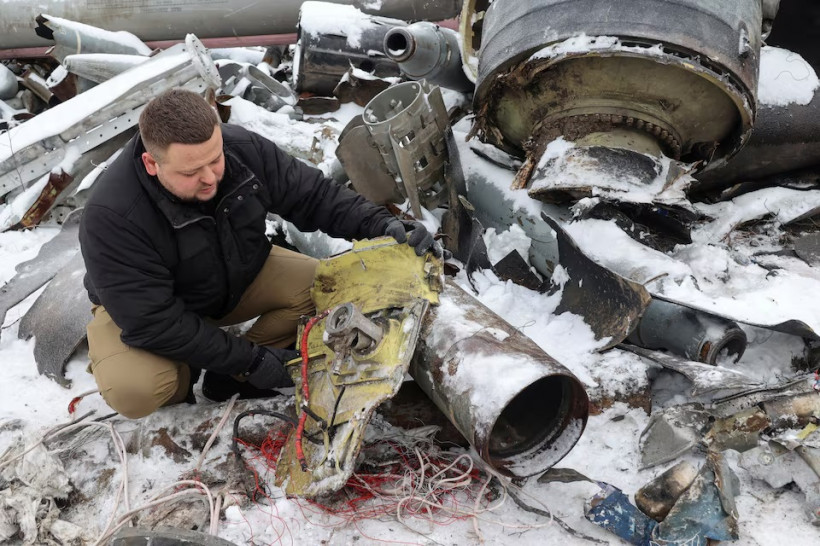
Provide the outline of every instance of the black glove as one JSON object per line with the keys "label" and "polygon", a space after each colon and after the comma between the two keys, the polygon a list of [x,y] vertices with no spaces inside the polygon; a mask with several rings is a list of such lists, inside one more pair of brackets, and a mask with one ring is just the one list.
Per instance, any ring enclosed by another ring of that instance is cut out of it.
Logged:
{"label": "black glove", "polygon": [[275,348],[258,345],[254,348],[252,362],[248,369],[240,375],[256,388],[267,390],[280,387],[290,387],[294,385],[284,366],[286,362],[300,356],[299,352],[294,350]]}
{"label": "black glove", "polygon": [[[399,243],[406,243],[414,249],[417,256],[422,256],[425,252],[430,251],[437,257],[442,257],[442,248],[434,239],[432,234],[419,222],[403,221],[396,219],[389,221],[385,229],[384,234],[392,237]],[[409,230],[409,237],[407,233]]]}

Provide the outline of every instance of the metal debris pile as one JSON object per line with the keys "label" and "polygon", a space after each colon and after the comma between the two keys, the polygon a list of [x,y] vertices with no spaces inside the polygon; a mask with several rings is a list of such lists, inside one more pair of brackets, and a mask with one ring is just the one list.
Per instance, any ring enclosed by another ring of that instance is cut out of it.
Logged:
{"label": "metal debris pile", "polygon": [[[794,483],[804,496],[807,520],[820,525],[820,360],[820,313],[801,299],[819,289],[820,217],[820,83],[815,74],[818,50],[795,38],[806,2],[780,8],[778,0],[742,0],[733,9],[705,0],[619,0],[618,11],[604,2],[464,0],[458,25],[401,19],[393,12],[370,14],[337,3],[303,2],[294,18],[295,46],[209,50],[192,33],[180,44],[154,50],[137,37],[42,14],[36,33],[54,41],[48,59],[3,61],[0,74],[0,231],[60,223],[62,231],[2,289],[0,316],[50,280],[50,284],[21,322],[20,336],[34,338],[38,370],[65,385],[64,366],[83,339],[88,315],[75,236],[85,196],[99,174],[134,133],[139,113],[153,96],[178,85],[204,93],[224,120],[261,130],[272,118],[242,113],[248,102],[275,116],[275,123],[313,128],[312,142],[280,136],[282,148],[407,219],[440,218],[442,242],[455,259],[426,263],[422,277],[436,288],[417,299],[357,274],[391,262],[368,255],[389,244],[360,245],[327,270],[357,281],[318,306],[330,314],[342,309],[358,323],[334,338],[334,322],[322,322],[310,342],[310,389],[322,403],[312,408],[297,395],[309,436],[325,438],[300,457],[292,438],[279,462],[277,482],[290,493],[311,497],[332,493],[350,481],[375,402],[393,397],[407,371],[487,465],[507,477],[539,476],[569,452],[583,433],[588,415],[623,401],[652,415],[639,440],[643,469],[676,463],[630,497],[613,484],[547,472],[538,481],[592,481],[602,488],[586,506],[586,518],[633,544],[695,544],[739,538],[735,465],[776,489]],[[450,275],[462,274],[477,294],[476,274],[491,274],[554,298],[555,306],[544,313],[580,315],[595,337],[595,354],[575,362],[557,360],[450,280],[440,282],[440,266]],[[810,94],[799,100],[777,104],[766,93],[767,62],[775,62],[778,45],[797,49],[790,60]],[[507,248],[499,260],[487,248],[487,230],[521,232],[530,241],[525,253]],[[751,368],[764,338],[786,339],[777,372],[765,374]],[[288,240],[306,254],[327,258],[327,243],[288,227]],[[506,366],[523,377],[489,400],[485,395]],[[607,384],[607,362],[631,362],[626,382]],[[355,104],[361,111],[340,132],[327,118]],[[390,354],[368,353],[359,344],[369,331],[373,346],[398,337]],[[659,12],[638,29],[628,16],[648,4]],[[298,388],[307,376],[308,362],[290,369]],[[665,382],[687,386],[670,395],[660,387]]]}

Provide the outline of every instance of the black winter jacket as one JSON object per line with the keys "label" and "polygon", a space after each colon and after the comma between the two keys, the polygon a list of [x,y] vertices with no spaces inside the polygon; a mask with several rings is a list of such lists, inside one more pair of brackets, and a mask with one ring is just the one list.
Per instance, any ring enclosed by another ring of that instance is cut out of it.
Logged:
{"label": "black winter jacket", "polygon": [[238,126],[222,125],[226,170],[213,201],[216,205],[213,215],[204,213],[202,205],[181,202],[146,172],[140,156],[145,150],[137,134],[95,184],[85,208],[80,227],[80,243],[87,271],[85,282],[91,303],[103,305],[121,330],[123,343],[197,367],[227,374],[241,373],[251,364],[253,344],[226,333],[202,317],[221,318],[234,308],[267,259],[271,246],[265,234],[267,211],[278,214],[304,231],[321,230],[335,237],[363,239],[380,236],[391,217],[387,210],[369,202],[356,193],[324,177],[321,172],[283,153],[271,142]]}

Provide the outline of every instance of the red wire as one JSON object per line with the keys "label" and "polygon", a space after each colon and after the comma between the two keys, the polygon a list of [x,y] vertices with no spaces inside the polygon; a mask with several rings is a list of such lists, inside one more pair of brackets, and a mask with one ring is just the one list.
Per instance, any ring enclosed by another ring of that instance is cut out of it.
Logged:
{"label": "red wire", "polygon": [[307,414],[304,410],[309,404],[308,365],[309,358],[308,349],[308,335],[313,326],[319,321],[329,314],[329,309],[308,320],[305,326],[302,336],[300,344],[302,359],[301,373],[302,383],[302,392],[303,396],[302,403],[303,408],[301,413],[295,435],[295,447],[297,458],[300,464],[302,471],[306,472],[308,468],[303,449],[303,437]]}

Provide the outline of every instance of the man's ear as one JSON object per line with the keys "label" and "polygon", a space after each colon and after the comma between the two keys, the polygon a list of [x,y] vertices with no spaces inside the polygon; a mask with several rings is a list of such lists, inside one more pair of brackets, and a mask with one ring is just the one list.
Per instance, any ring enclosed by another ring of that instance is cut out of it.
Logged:
{"label": "man's ear", "polygon": [[152,176],[156,176],[158,171],[158,163],[149,152],[144,152],[141,157],[146,170],[148,174]]}

